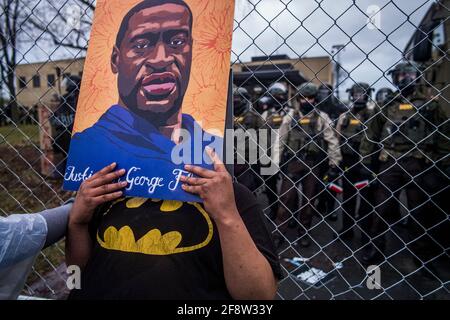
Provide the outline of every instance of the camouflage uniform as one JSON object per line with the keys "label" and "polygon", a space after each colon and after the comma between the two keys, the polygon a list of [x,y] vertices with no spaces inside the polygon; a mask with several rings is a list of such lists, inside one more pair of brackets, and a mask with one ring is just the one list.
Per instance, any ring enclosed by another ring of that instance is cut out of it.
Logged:
{"label": "camouflage uniform", "polygon": [[[263,112],[262,116],[265,123],[264,128],[269,133],[268,140],[270,146],[267,152],[271,162],[271,164],[266,167],[271,167],[275,166],[277,168],[273,174],[264,176],[265,182],[265,191],[270,207],[270,218],[275,219],[278,208],[278,182],[280,178],[279,166],[283,152],[288,131],[293,108],[291,106],[287,101],[287,89],[283,88],[283,85],[276,83],[270,89],[269,87],[270,101],[266,101],[267,109]],[[272,146],[271,142],[272,140],[276,141]],[[277,135],[274,139],[273,135]]]}
{"label": "camouflage uniform", "polygon": [[[447,202],[450,196],[450,192],[449,188],[450,184],[450,124],[449,120],[450,116],[450,110],[441,104],[436,104],[436,109],[432,116],[432,123],[436,125],[435,130],[430,139],[430,155],[431,159],[427,164],[427,168],[419,178],[419,185],[425,192],[429,199],[420,210],[420,214],[418,220],[421,225],[428,230],[426,235],[418,241],[416,241],[412,247],[415,253],[421,261],[427,261],[437,256],[441,255],[450,249],[450,220]],[[417,236],[421,236],[420,232]]]}
{"label": "camouflage uniform", "polygon": [[[257,190],[263,183],[259,175],[260,169],[258,161],[258,130],[263,127],[264,123],[261,116],[250,108],[250,97],[246,89],[240,88],[235,90],[234,101],[234,119],[235,141],[235,159],[234,174],[238,182],[244,185],[253,192]],[[244,146],[243,150],[238,146]]]}
{"label": "camouflage uniform", "polygon": [[[356,185],[368,178],[361,175],[361,158],[359,154],[359,148],[366,129],[366,123],[373,117],[373,112],[367,108],[371,93],[371,90],[368,84],[362,83],[354,85],[350,91],[350,100],[353,101],[353,105],[349,112],[341,115],[338,120],[336,129],[340,140],[340,146],[343,157],[341,167],[344,171],[343,180],[343,197],[342,210],[343,208],[342,230],[338,233],[344,239],[349,239],[353,237],[353,228],[355,221],[357,210],[357,195],[360,194],[359,216],[364,218],[362,228],[368,233],[367,226],[370,212],[372,207],[371,194],[368,187],[359,190]],[[362,94],[364,97],[359,103],[356,97],[356,93]]]}
{"label": "camouflage uniform", "polygon": [[[382,145],[379,159],[381,163],[378,178],[380,184],[375,196],[375,201],[377,208],[377,213],[374,218],[374,222],[370,230],[370,236],[377,237],[376,246],[383,251],[385,247],[385,237],[379,235],[390,226],[385,221],[393,218],[398,220],[399,217],[389,217],[390,213],[398,211],[392,208],[392,201],[387,201],[396,195],[399,190],[406,189],[408,201],[407,205],[411,215],[420,216],[419,212],[426,200],[426,196],[420,186],[423,182],[424,173],[431,164],[430,161],[434,151],[441,147],[439,130],[447,130],[441,124],[448,120],[442,113],[438,103],[418,94],[416,90],[410,90],[414,83],[410,80],[408,85],[400,86],[400,90],[390,97],[388,102],[369,124],[365,137],[362,141],[360,149],[364,164],[370,168],[372,161],[372,155],[377,152],[377,146]],[[371,247],[363,259],[368,262],[381,257],[375,248]],[[405,69],[410,70],[411,66],[403,64],[396,67],[395,73]],[[447,146],[443,152],[448,154],[448,132],[445,132]],[[407,92],[404,88],[409,88]]]}
{"label": "camouflage uniform", "polygon": [[[320,162],[327,161],[330,167],[337,167],[342,159],[338,144],[338,140],[331,125],[331,120],[325,113],[315,110],[304,116],[300,111],[295,112],[289,131],[285,150],[282,163],[282,169],[284,176],[281,191],[281,201],[284,207],[280,207],[278,216],[282,220],[286,219],[286,214],[295,216],[299,214],[299,220],[301,225],[298,229],[299,236],[302,237],[311,226],[313,211],[313,203],[323,186]],[[299,200],[298,195],[300,183],[302,185],[303,201],[303,206],[299,213],[298,207]],[[307,242],[301,246],[308,246]]]}
{"label": "camouflage uniform", "polygon": [[[344,104],[335,97],[333,91],[334,89],[332,85],[325,83],[318,88],[317,99],[317,109],[327,114],[332,121],[333,128],[335,128],[338,118],[342,114],[349,110]],[[320,194],[316,205],[317,211],[322,213],[327,218],[332,221],[337,221],[337,209],[335,211],[337,195],[332,191],[328,189]],[[329,178],[327,175],[329,167],[327,162],[323,162],[321,165],[322,178],[324,183],[328,183]]]}

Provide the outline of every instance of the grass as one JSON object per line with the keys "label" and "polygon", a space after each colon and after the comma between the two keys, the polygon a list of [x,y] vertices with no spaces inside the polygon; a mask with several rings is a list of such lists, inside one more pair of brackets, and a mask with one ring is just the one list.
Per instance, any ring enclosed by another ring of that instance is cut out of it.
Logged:
{"label": "grass", "polygon": [[[69,197],[61,188],[62,181],[47,178],[40,173],[39,127],[35,125],[21,125],[17,127],[12,125],[0,127],[0,216],[5,216],[15,213],[30,213],[37,212],[60,205],[61,199],[65,200]],[[44,290],[47,285],[53,288],[58,295],[63,283],[52,271],[64,261],[64,241],[46,249],[37,257],[33,270],[26,281],[28,285],[36,284],[41,289],[35,293],[37,296],[55,298],[48,290]],[[55,278],[59,281],[49,281]],[[45,278],[44,282],[41,277]]]}
{"label": "grass", "polygon": [[7,143],[17,147],[20,146],[30,145],[32,144],[39,145],[39,126],[35,125],[21,125],[17,126],[11,125],[0,127],[0,146]]}

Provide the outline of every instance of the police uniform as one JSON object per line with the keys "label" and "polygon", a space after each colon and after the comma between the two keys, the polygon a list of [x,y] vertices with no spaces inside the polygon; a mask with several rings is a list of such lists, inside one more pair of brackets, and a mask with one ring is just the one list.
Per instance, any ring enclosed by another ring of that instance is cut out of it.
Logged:
{"label": "police uniform", "polygon": [[245,148],[240,151],[239,144],[235,144],[237,148],[235,154],[235,176],[238,182],[244,185],[253,192],[257,190],[264,183],[260,176],[259,153],[258,132],[264,125],[262,118],[258,113],[248,108],[244,113],[235,116],[234,121],[235,136],[236,140],[241,134],[245,141],[235,141],[239,143],[245,143]]}
{"label": "police uniform", "polygon": [[269,89],[270,99],[266,101],[267,109],[262,113],[262,117],[265,123],[264,129],[267,130],[268,135],[267,140],[269,144],[268,150],[266,150],[266,154],[269,158],[270,164],[264,166],[265,168],[271,168],[270,174],[264,175],[265,183],[265,191],[270,207],[270,218],[275,220],[278,209],[278,198],[279,200],[278,184],[280,177],[280,163],[282,158],[283,150],[285,149],[287,134],[289,130],[290,121],[292,118],[293,109],[287,100],[287,89],[285,85],[280,83],[274,83]]}
{"label": "police uniform", "polygon": [[[341,166],[344,171],[342,182],[343,182],[342,227],[340,234],[344,239],[353,236],[353,232],[352,228],[355,224],[356,211],[357,207],[357,195],[360,194],[359,216],[365,219],[361,221],[367,222],[368,216],[372,209],[371,200],[371,194],[368,187],[362,185],[360,190],[357,184],[363,182],[367,177],[361,176],[361,158],[359,154],[359,148],[366,129],[366,124],[373,114],[367,107],[360,109],[354,108],[349,112],[340,116],[336,128],[340,141],[340,146],[343,158]],[[364,232],[368,232],[366,223],[364,227]]]}
{"label": "police uniform", "polygon": [[429,199],[420,210],[419,214],[418,221],[427,231],[427,235],[419,239],[412,245],[412,249],[420,261],[426,262],[442,254],[450,249],[450,223],[449,212],[447,202],[450,196],[450,124],[449,120],[450,116],[450,110],[441,104],[435,104],[435,111],[432,115],[434,127],[434,130],[429,139],[430,151],[429,155],[431,159],[427,162],[427,167],[419,178],[419,185],[425,192]]}
{"label": "police uniform", "polygon": [[[427,99],[415,92],[405,97],[400,92],[396,92],[388,104],[383,107],[373,120],[369,122],[366,134],[361,143],[360,152],[363,157],[363,163],[370,168],[372,161],[372,156],[377,150],[377,146],[381,144],[380,161],[379,186],[375,195],[376,212],[373,223],[370,229],[370,235],[376,239],[377,247],[383,251],[385,247],[385,238],[380,234],[390,226],[386,222],[389,218],[399,219],[400,217],[390,217],[390,212],[398,212],[392,206],[391,198],[396,196],[401,189],[406,189],[408,201],[407,205],[411,215],[417,216],[427,198],[421,186],[424,172],[431,165],[430,160],[431,151],[437,147],[435,138],[437,112],[441,109],[437,102]],[[370,253],[366,260],[370,260],[374,255]]]}
{"label": "police uniform", "polygon": [[[303,237],[311,226],[313,211],[313,203],[323,186],[321,179],[321,168],[320,163],[328,158],[328,164],[332,167],[336,167],[340,164],[342,157],[339,147],[339,143],[334,130],[331,125],[331,120],[326,113],[316,110],[304,116],[300,111],[296,111],[292,120],[288,135],[282,163],[282,169],[284,176],[281,191],[281,201],[283,205],[279,210],[279,218],[283,220],[288,216],[295,216],[299,215],[299,220],[301,224],[298,229],[299,236]],[[299,200],[298,195],[300,183],[302,187],[303,201],[302,209],[298,210],[298,206]]]}
{"label": "police uniform", "polygon": [[254,192],[261,186],[263,182],[259,175],[260,171],[259,169],[258,130],[263,126],[263,122],[261,116],[251,108],[251,98],[247,89],[240,87],[235,87],[233,91],[234,128],[235,132],[234,139],[235,152],[234,153],[234,174],[237,181],[244,185],[250,190]]}

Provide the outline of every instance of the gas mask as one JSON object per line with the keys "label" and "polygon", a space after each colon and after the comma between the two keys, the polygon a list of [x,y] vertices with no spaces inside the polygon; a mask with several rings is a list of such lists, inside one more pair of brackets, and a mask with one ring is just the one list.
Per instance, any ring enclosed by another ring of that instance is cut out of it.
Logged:
{"label": "gas mask", "polygon": [[313,111],[314,109],[314,104],[310,102],[305,100],[300,102],[300,111],[301,111],[303,115],[307,115]]}
{"label": "gas mask", "polygon": [[415,91],[417,84],[417,74],[412,72],[407,72],[409,73],[402,73],[397,76],[396,81],[396,85],[403,96],[407,96],[411,95]]}
{"label": "gas mask", "polygon": [[353,92],[351,96],[351,101],[353,101],[353,108],[358,111],[360,111],[366,108],[367,107],[368,99],[367,95],[363,92],[355,91],[357,92]]}

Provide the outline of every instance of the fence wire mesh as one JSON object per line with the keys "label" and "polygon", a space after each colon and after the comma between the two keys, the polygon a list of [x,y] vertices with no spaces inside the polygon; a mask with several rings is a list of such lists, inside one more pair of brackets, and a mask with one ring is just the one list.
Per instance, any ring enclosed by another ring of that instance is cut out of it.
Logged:
{"label": "fence wire mesh", "polygon": [[[235,178],[251,188],[264,208],[267,225],[273,235],[285,274],[279,285],[278,299],[450,299],[449,216],[445,199],[449,192],[449,62],[450,1],[420,1],[238,0],[236,10],[231,67],[234,71],[235,95],[235,129],[267,129],[278,136],[277,143],[269,148],[269,156],[278,166],[274,175],[261,175],[261,164],[247,162],[235,168]],[[95,5],[92,0],[0,0],[0,215],[37,212],[60,205],[74,195],[62,190],[62,181],[78,91]],[[64,243],[59,243],[40,253],[24,290],[24,295],[63,299],[67,294],[65,282]]]}

